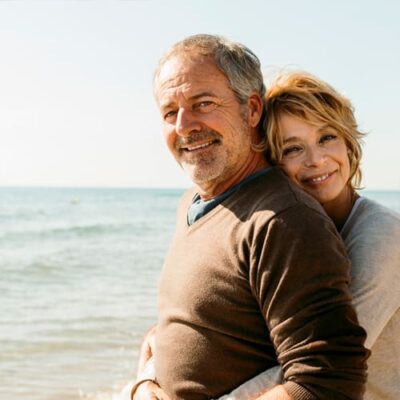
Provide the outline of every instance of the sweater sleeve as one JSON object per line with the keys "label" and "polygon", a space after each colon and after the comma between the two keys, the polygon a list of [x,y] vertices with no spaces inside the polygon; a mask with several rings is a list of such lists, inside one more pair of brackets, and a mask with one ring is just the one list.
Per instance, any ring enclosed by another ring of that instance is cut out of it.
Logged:
{"label": "sweater sleeve", "polygon": [[270,332],[271,339],[276,351],[278,360],[282,367],[284,386],[294,400],[310,399],[361,400],[365,389],[367,351],[363,346],[365,331],[358,325],[348,289],[350,266],[343,244],[332,223],[326,216],[304,205],[296,205],[277,215],[269,224],[256,226],[253,237],[249,275],[250,284],[258,301]]}

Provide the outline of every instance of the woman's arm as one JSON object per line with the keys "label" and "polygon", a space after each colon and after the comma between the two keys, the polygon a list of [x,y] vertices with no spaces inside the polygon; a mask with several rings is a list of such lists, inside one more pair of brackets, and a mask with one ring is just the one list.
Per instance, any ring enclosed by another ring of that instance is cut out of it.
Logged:
{"label": "woman's arm", "polygon": [[247,381],[231,392],[219,398],[219,400],[252,400],[256,399],[264,393],[282,382],[282,372],[281,367],[278,365],[263,372],[258,375]]}
{"label": "woman's arm", "polygon": [[360,324],[364,327],[367,332],[366,348],[371,349],[388,323],[400,306],[400,288],[398,283],[400,279],[400,216],[390,210],[365,198],[349,220],[341,233],[343,237],[352,265],[352,281],[350,287],[353,298],[353,303],[357,312]]}

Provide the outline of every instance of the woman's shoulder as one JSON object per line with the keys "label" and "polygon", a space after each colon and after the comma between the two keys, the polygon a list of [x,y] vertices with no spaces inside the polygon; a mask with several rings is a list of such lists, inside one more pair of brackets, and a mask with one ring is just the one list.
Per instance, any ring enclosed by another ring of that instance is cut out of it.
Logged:
{"label": "woman's shoulder", "polygon": [[348,236],[352,231],[361,229],[364,232],[373,231],[375,234],[389,231],[392,231],[400,235],[400,214],[393,210],[373,200],[366,197],[360,197],[355,204],[344,227],[343,228],[341,233],[343,237]]}
{"label": "woman's shoulder", "polygon": [[361,260],[364,263],[375,262],[377,259],[390,258],[392,263],[398,265],[400,258],[400,247],[398,244],[400,241],[400,215],[394,211],[375,201],[367,198],[361,197],[357,201],[345,225],[340,233],[343,239],[351,259],[354,264]]}
{"label": "woman's shoulder", "polygon": [[369,349],[373,346],[392,317],[400,307],[400,288],[398,284],[400,277],[400,214],[369,198],[361,197],[357,201],[348,220],[349,224],[345,225],[341,233],[345,243],[352,265],[351,273],[352,277],[351,290],[355,307],[359,317],[359,321],[368,333],[366,345]]}

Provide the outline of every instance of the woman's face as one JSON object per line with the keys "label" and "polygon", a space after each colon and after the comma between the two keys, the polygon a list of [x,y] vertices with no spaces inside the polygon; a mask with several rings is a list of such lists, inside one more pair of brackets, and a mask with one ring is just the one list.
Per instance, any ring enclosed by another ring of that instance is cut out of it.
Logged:
{"label": "woman's face", "polygon": [[335,129],[322,123],[310,123],[304,120],[283,113],[279,120],[281,128],[283,142],[281,167],[292,180],[305,191],[314,197],[323,205],[334,202],[340,203],[348,195],[350,188],[348,184],[350,176],[350,165],[345,140]]}

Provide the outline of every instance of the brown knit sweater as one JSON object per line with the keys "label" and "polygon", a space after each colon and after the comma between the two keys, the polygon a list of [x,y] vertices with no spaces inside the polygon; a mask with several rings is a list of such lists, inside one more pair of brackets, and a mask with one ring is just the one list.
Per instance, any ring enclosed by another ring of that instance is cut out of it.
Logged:
{"label": "brown knit sweater", "polygon": [[348,286],[350,266],[342,243],[331,221],[316,202],[296,188],[278,169],[272,168],[268,172],[234,193],[206,215],[192,225],[187,225],[187,210],[195,191],[190,191],[184,195],[178,213],[176,233],[162,271],[159,296],[159,318],[157,331],[156,374],[159,383],[171,398],[191,400],[215,398],[231,390],[258,373],[280,363],[283,369],[286,390],[296,399],[361,399],[365,384],[367,351],[362,345],[365,338],[365,331],[357,325],[355,314],[350,304]]}

